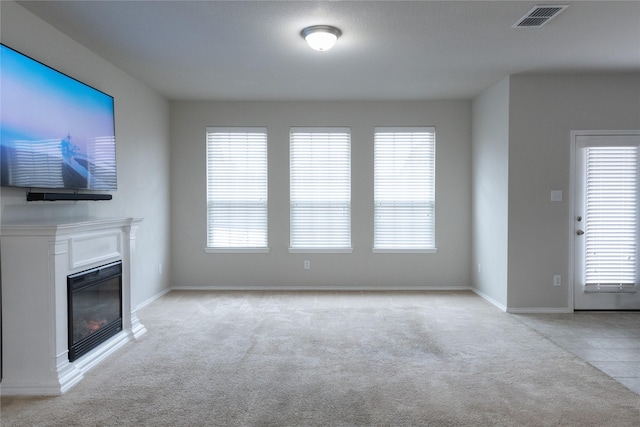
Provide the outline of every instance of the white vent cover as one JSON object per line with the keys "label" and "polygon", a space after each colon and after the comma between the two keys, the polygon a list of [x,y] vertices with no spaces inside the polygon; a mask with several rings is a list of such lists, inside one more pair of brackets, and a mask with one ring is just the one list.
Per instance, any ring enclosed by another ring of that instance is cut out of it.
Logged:
{"label": "white vent cover", "polygon": [[561,12],[569,6],[567,5],[537,5],[515,23],[511,28],[536,28],[544,25],[559,14]]}

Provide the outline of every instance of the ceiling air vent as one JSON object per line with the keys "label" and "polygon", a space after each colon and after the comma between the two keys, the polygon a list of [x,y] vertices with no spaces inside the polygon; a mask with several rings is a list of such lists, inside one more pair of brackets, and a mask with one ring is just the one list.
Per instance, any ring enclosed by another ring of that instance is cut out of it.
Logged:
{"label": "ceiling air vent", "polygon": [[514,28],[534,28],[541,27],[555,17],[561,12],[569,6],[567,5],[537,5],[511,27]]}

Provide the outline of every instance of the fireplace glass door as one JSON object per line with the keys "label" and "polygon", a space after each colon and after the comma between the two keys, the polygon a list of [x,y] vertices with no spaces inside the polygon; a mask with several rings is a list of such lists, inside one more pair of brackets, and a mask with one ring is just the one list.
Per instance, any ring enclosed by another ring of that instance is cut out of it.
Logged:
{"label": "fireplace glass door", "polygon": [[122,262],[117,262],[68,276],[68,305],[69,327],[69,360],[73,361],[90,351],[122,330]]}

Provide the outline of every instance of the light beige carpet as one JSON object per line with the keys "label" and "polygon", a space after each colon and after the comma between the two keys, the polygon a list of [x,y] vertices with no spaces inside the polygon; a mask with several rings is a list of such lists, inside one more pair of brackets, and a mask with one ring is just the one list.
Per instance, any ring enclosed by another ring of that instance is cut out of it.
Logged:
{"label": "light beige carpet", "polygon": [[539,426],[640,426],[640,397],[603,373],[560,348],[524,324],[469,292],[441,293],[338,293],[171,292],[138,313],[148,331],[139,341],[133,341],[89,373],[82,382],[63,396],[42,398],[2,398],[1,416],[2,426]]}

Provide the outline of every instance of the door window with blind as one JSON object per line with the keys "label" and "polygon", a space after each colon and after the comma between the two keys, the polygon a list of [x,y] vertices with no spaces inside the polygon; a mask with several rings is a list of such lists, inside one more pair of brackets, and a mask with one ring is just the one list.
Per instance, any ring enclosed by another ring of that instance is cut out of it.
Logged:
{"label": "door window with blind", "polygon": [[435,127],[376,127],[374,138],[374,252],[435,252]]}
{"label": "door window with blind", "polygon": [[351,252],[351,148],[349,128],[309,128],[295,127],[290,129],[290,252]]}
{"label": "door window with blind", "polygon": [[264,252],[268,251],[267,244],[267,136],[266,128],[234,128],[208,127],[207,132],[206,149],[207,175],[207,252]]}
{"label": "door window with blind", "polygon": [[638,147],[602,147],[585,147],[586,162],[585,239],[585,287],[594,290],[610,287],[615,289],[634,288],[637,276],[638,206]]}
{"label": "door window with blind", "polygon": [[639,220],[640,162],[640,134],[630,131],[606,132],[573,131],[575,148],[574,211],[573,219],[574,283],[574,309],[640,309],[639,276],[639,244],[640,235]]}

